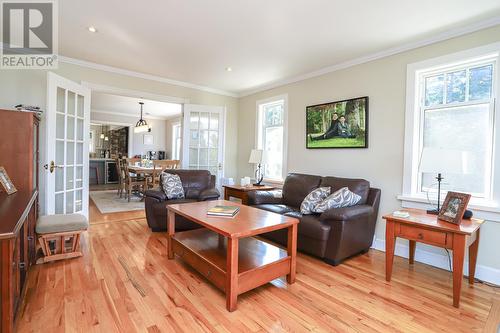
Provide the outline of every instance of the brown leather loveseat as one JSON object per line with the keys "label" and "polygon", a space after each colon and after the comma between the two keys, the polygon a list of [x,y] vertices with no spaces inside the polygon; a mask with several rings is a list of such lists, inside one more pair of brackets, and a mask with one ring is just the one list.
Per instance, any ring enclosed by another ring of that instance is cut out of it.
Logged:
{"label": "brown leather loveseat", "polygon": [[[176,199],[168,200],[166,194],[160,189],[146,191],[145,196],[145,205],[147,222],[149,227],[154,231],[165,231],[167,222],[167,205],[172,204],[211,200],[215,200],[220,197],[220,193],[215,187],[215,176],[211,175],[209,171],[205,170],[190,170],[174,169],[167,172],[179,175],[182,183],[185,195],[185,199]],[[180,216],[176,216],[176,230],[191,230],[200,226]]]}
{"label": "brown leather loveseat", "polygon": [[[292,173],[285,179],[281,198],[272,191],[257,191],[249,193],[249,205],[262,209],[280,214],[299,218],[300,222],[298,226],[298,250],[305,253],[321,258],[326,262],[336,266],[345,259],[354,255],[367,252],[371,246],[373,240],[381,193],[380,189],[372,188],[367,180],[332,177],[326,177]],[[331,186],[331,193],[343,187],[348,186],[349,190],[361,196],[361,201],[355,206],[331,209],[321,214],[305,215],[300,214],[300,206],[303,200],[314,188]],[[286,230],[280,230],[261,235],[286,247],[287,241],[287,235]]]}

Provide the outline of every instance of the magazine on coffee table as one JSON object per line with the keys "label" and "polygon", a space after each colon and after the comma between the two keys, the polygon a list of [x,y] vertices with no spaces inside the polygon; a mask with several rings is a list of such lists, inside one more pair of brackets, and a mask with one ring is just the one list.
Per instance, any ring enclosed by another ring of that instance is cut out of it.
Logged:
{"label": "magazine on coffee table", "polygon": [[232,206],[218,205],[211,208],[207,210],[207,215],[214,216],[218,216],[233,217],[239,212],[240,208],[237,206]]}

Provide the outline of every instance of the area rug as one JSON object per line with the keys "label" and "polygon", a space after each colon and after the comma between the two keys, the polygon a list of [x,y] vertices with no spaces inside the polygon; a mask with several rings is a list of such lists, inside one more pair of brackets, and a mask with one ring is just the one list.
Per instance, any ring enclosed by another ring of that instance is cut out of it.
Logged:
{"label": "area rug", "polygon": [[124,197],[120,198],[117,194],[117,190],[111,190],[107,191],[90,191],[90,197],[93,201],[99,210],[102,214],[108,213],[123,212],[128,211],[141,210],[145,209],[144,202],[141,202],[141,197],[134,195],[132,195],[130,202]]}

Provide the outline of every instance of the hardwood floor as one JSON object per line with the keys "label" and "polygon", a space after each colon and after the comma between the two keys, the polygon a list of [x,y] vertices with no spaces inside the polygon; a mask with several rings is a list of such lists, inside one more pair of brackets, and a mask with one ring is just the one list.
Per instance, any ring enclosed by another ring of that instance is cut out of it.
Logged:
{"label": "hardwood floor", "polygon": [[497,289],[479,283],[472,287],[464,280],[460,310],[452,306],[452,273],[417,263],[409,269],[407,260],[395,257],[393,279],[389,284],[385,280],[384,253],[373,250],[335,267],[303,254],[298,254],[296,284],[288,285],[283,277],[239,297],[237,311],[230,313],[225,309],[225,296],[193,270],[179,260],[167,261],[167,233],[151,233],[144,219],[128,219],[128,213],[120,213],[124,220],[117,222],[116,217],[99,216],[94,211],[91,218],[101,222],[92,224],[82,240],[84,257],[36,266],[30,273],[26,301],[22,306],[18,332],[294,332],[482,332],[487,321],[498,322],[499,310]]}

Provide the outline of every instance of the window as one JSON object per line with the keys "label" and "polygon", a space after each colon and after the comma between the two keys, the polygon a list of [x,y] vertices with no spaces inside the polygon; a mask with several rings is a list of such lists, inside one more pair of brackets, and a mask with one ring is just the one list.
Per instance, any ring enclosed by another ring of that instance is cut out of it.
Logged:
{"label": "window", "polygon": [[174,123],[172,127],[172,159],[176,160],[180,160],[181,142],[181,127],[180,123]]}
{"label": "window", "polygon": [[89,153],[94,153],[95,151],[94,139],[95,135],[95,130],[90,130],[89,137]]}
{"label": "window", "polygon": [[444,195],[448,190],[470,193],[473,197],[472,203],[492,203],[500,199],[500,193],[495,193],[495,168],[500,169],[495,161],[500,145],[495,144],[495,131],[498,127],[498,122],[495,118],[495,106],[497,94],[498,66],[500,45],[493,45],[414,64],[408,66],[407,98],[405,150],[405,168],[404,172],[403,197],[424,197],[430,193],[433,198],[437,191],[435,174],[420,172],[418,165],[423,148],[432,148],[461,151],[467,160],[467,171],[462,174],[443,174],[444,180],[442,188]]}
{"label": "window", "polygon": [[264,151],[262,163],[265,181],[282,181],[286,174],[287,113],[287,96],[279,96],[263,101],[257,101],[257,148]]}

